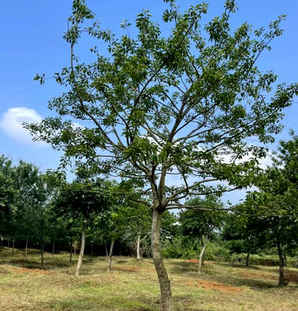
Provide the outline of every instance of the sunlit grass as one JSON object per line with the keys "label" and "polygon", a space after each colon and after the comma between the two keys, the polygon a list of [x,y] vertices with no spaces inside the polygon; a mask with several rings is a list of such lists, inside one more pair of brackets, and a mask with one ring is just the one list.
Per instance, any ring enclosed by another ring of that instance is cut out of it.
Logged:
{"label": "sunlit grass", "polygon": [[[77,278],[73,276],[75,268],[74,264],[70,267],[68,254],[61,254],[57,255],[45,254],[45,269],[40,269],[38,252],[31,253],[26,259],[22,251],[17,251],[13,257],[10,249],[1,249],[0,254],[0,310],[6,311],[24,310],[45,311],[49,310],[64,311],[106,310],[152,311],[159,310],[159,288],[152,260],[148,259],[138,262],[134,258],[120,257],[114,258],[113,272],[108,274],[106,260],[102,257],[87,257],[82,267],[81,276]],[[195,263],[182,260],[171,259],[166,261],[172,284],[176,310],[211,311],[237,311],[241,310],[270,311],[297,311],[298,291],[297,283],[291,282],[287,288],[277,288],[277,267],[270,267],[254,266],[249,268],[222,263],[207,262],[201,275],[197,275],[197,268]],[[297,274],[298,269],[291,269]]]}

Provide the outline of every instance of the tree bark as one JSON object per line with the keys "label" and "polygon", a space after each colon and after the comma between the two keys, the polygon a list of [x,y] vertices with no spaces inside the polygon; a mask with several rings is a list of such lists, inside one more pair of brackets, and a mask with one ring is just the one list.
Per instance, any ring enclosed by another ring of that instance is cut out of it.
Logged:
{"label": "tree bark", "polygon": [[25,255],[27,258],[28,254],[28,245],[29,241],[27,237],[25,247]]}
{"label": "tree bark", "polygon": [[136,246],[138,247],[136,247],[137,255],[137,260],[141,260],[140,248],[141,240],[141,236],[139,233],[137,236]]}
{"label": "tree bark", "polygon": [[112,260],[113,250],[115,242],[115,240],[112,240],[110,246],[110,248],[108,256],[108,272],[111,272],[112,270]]}
{"label": "tree bark", "polygon": [[204,242],[204,238],[203,237],[203,242],[202,246],[203,246],[200,253],[199,257],[198,268],[198,273],[201,274],[202,265],[203,261],[203,258],[207,244],[208,243]]}
{"label": "tree bark", "polygon": [[160,311],[173,311],[174,309],[170,281],[168,277],[167,271],[164,265],[163,260],[161,253],[160,238],[160,231],[161,213],[155,208],[153,209],[152,220],[151,244],[152,250],[153,260],[158,277],[160,288],[161,297],[160,300]]}
{"label": "tree bark", "polygon": [[85,244],[85,231],[83,228],[81,236],[81,246],[78,260],[76,269],[75,276],[78,277],[80,272],[80,270],[82,263],[84,254]]}
{"label": "tree bark", "polygon": [[277,246],[279,258],[279,279],[278,286],[282,287],[287,285],[288,283],[288,282],[285,277],[284,273],[285,261],[284,254],[281,246],[280,243],[277,243]]}
{"label": "tree bark", "polygon": [[248,250],[246,258],[246,265],[248,268],[249,265],[250,253]]}
{"label": "tree bark", "polygon": [[105,247],[105,251],[107,262],[108,260],[108,256],[109,256],[106,242],[104,243]]}

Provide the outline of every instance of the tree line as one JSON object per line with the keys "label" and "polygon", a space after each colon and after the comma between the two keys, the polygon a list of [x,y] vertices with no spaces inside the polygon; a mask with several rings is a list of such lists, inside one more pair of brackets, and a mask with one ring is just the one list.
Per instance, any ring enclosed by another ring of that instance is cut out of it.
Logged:
{"label": "tree line", "polygon": [[[80,250],[75,275],[79,276],[87,240],[90,255],[107,255],[107,271],[111,271],[115,242],[119,245],[118,254],[134,254],[139,261],[144,253],[148,257],[152,256],[150,249],[150,233],[152,222],[150,209],[141,202],[141,194],[131,184],[96,178],[77,177],[74,181],[68,183],[63,173],[56,171],[42,172],[32,164],[21,161],[13,167],[11,160],[2,155],[0,159],[0,177],[1,181],[0,200],[0,239],[12,248],[12,255],[16,246],[24,248],[24,256],[28,256],[28,248],[40,248],[41,267],[44,268],[44,257],[45,245],[52,253],[69,250],[69,260],[72,265],[73,251]],[[297,197],[298,145],[298,137],[294,135],[290,141],[280,143],[279,153],[273,157],[273,165],[264,170],[258,177],[256,184],[258,191],[248,192],[244,202],[231,206],[224,205],[216,195],[193,198],[185,203],[186,208],[176,213],[167,212],[163,218],[161,234],[164,255],[168,257],[189,257],[198,259],[198,272],[201,273],[205,250],[217,244],[218,249],[214,259],[225,260],[230,259],[231,254],[246,253],[246,265],[249,265],[249,258],[251,254],[263,253],[274,249],[279,258],[279,286],[288,284],[284,269],[287,264],[287,255],[293,256],[297,255],[298,211]]]}

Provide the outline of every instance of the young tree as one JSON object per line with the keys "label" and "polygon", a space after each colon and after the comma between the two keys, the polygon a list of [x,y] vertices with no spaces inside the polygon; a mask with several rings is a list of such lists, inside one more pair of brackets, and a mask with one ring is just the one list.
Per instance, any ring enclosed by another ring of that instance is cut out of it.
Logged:
{"label": "young tree", "polygon": [[266,244],[264,243],[265,241],[264,231],[262,226],[252,215],[245,204],[240,204],[232,207],[232,209],[225,218],[225,221],[222,234],[223,240],[227,241],[227,245],[231,252],[240,253],[246,253],[245,265],[249,266],[250,253],[256,253],[263,248]]}
{"label": "young tree", "polygon": [[105,188],[101,187],[103,183],[99,181],[93,182],[81,182],[77,181],[70,184],[66,184],[61,191],[59,196],[55,204],[55,209],[57,214],[73,221],[79,222],[81,230],[81,243],[79,256],[76,269],[75,275],[79,276],[81,266],[83,261],[86,239],[86,233],[94,224],[94,218],[98,217],[104,213],[107,209],[109,196]]}
{"label": "young tree", "polygon": [[134,183],[122,181],[115,189],[115,197],[119,197],[119,205],[121,205],[121,209],[120,211],[125,224],[125,231],[122,237],[123,240],[127,242],[135,248],[135,251],[137,260],[140,260],[142,256],[142,244],[147,238],[150,233],[152,216],[149,209],[147,205],[142,202],[142,193],[138,191],[138,185]]}
{"label": "young tree", "polygon": [[[50,101],[49,108],[57,112],[58,116],[45,119],[42,123],[28,126],[37,139],[45,140],[55,148],[63,150],[66,158],[73,157],[101,171],[108,171],[124,178],[130,178],[140,181],[150,189],[152,201],[152,252],[161,290],[161,310],[173,310],[170,281],[161,256],[160,235],[161,216],[167,209],[183,207],[181,201],[191,195],[217,194],[248,185],[253,176],[258,157],[264,154],[262,148],[248,144],[246,138],[251,137],[257,138],[264,143],[273,140],[272,134],[279,133],[283,107],[289,106],[294,95],[298,93],[298,84],[274,86],[278,76],[270,72],[263,73],[257,65],[257,61],[262,53],[269,48],[271,41],[282,34],[280,27],[281,17],[271,23],[268,29],[262,28],[254,30],[246,22],[234,30],[230,25],[230,15],[236,11],[235,0],[226,0],[223,14],[202,26],[202,16],[207,13],[207,3],[200,2],[182,13],[178,11],[174,0],[163,0],[169,5],[163,14],[163,21],[172,27],[170,33],[164,32],[160,26],[153,22],[149,11],[144,11],[136,17],[136,36],[130,37],[125,33],[119,38],[95,24],[87,24],[95,17],[82,0],[74,0],[72,14],[69,20],[69,28],[64,37],[70,47],[71,64],[54,75],[56,80],[65,90],[62,95]],[[92,43],[98,39],[98,45],[91,49],[94,59],[91,63],[80,61],[76,54],[76,48],[83,33],[90,35]],[[229,162],[223,161],[221,156],[222,152],[231,154]],[[178,176],[180,183],[171,183],[169,177]],[[38,75],[34,78],[44,83],[44,75]],[[83,126],[73,126],[73,120],[81,121]],[[244,161],[248,153],[251,160]],[[130,25],[125,22],[124,29]]]}
{"label": "young tree", "polygon": [[212,237],[216,229],[220,229],[223,223],[224,215],[223,206],[221,202],[217,198],[213,196],[209,196],[204,199],[196,198],[191,200],[186,203],[186,206],[190,208],[192,206],[196,207],[194,209],[190,209],[183,211],[180,215],[180,219],[182,233],[184,237],[189,238],[193,241],[195,240],[199,240],[201,245],[201,250],[199,256],[198,269],[198,273],[201,273],[201,268],[202,266],[204,253],[207,246],[208,242]]}

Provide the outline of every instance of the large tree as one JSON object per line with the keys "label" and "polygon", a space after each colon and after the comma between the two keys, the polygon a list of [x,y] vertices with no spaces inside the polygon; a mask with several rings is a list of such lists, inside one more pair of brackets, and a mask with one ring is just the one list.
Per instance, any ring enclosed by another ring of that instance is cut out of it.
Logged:
{"label": "large tree", "polygon": [[[85,0],[74,0],[68,29],[64,37],[70,48],[71,63],[53,76],[64,90],[62,95],[51,100],[49,104],[50,109],[57,112],[57,117],[50,117],[40,123],[29,126],[36,139],[41,139],[64,151],[65,158],[74,157],[87,166],[97,167],[98,172],[105,172],[140,181],[152,199],[152,252],[161,290],[161,310],[173,310],[170,281],[161,256],[160,235],[161,216],[168,209],[183,207],[183,200],[191,195],[218,194],[248,185],[251,180],[257,163],[257,158],[263,154],[262,148],[248,144],[246,138],[251,137],[258,138],[263,144],[273,140],[272,134],[279,133],[283,107],[289,106],[293,97],[298,91],[297,84],[275,86],[277,76],[271,72],[262,72],[257,64],[260,55],[269,48],[271,41],[282,34],[280,27],[281,17],[271,23],[268,28],[255,29],[245,23],[236,28],[230,26],[230,17],[236,10],[235,0],[227,0],[222,15],[215,17],[203,25],[202,18],[207,12],[207,3],[199,2],[184,12],[178,10],[174,0],[164,0],[169,7],[163,12],[163,20],[168,30],[153,22],[149,11],[143,11],[137,16],[134,36],[127,35],[126,28],[131,24],[123,22],[124,34],[118,37],[93,22],[94,15],[85,4]],[[77,55],[79,40],[85,33],[91,37],[91,57],[84,61]],[[34,77],[42,83],[45,79],[44,74]],[[229,161],[224,161],[222,153],[230,154]],[[74,121],[79,122],[81,126],[74,125]],[[244,160],[249,153],[249,160]]]}

